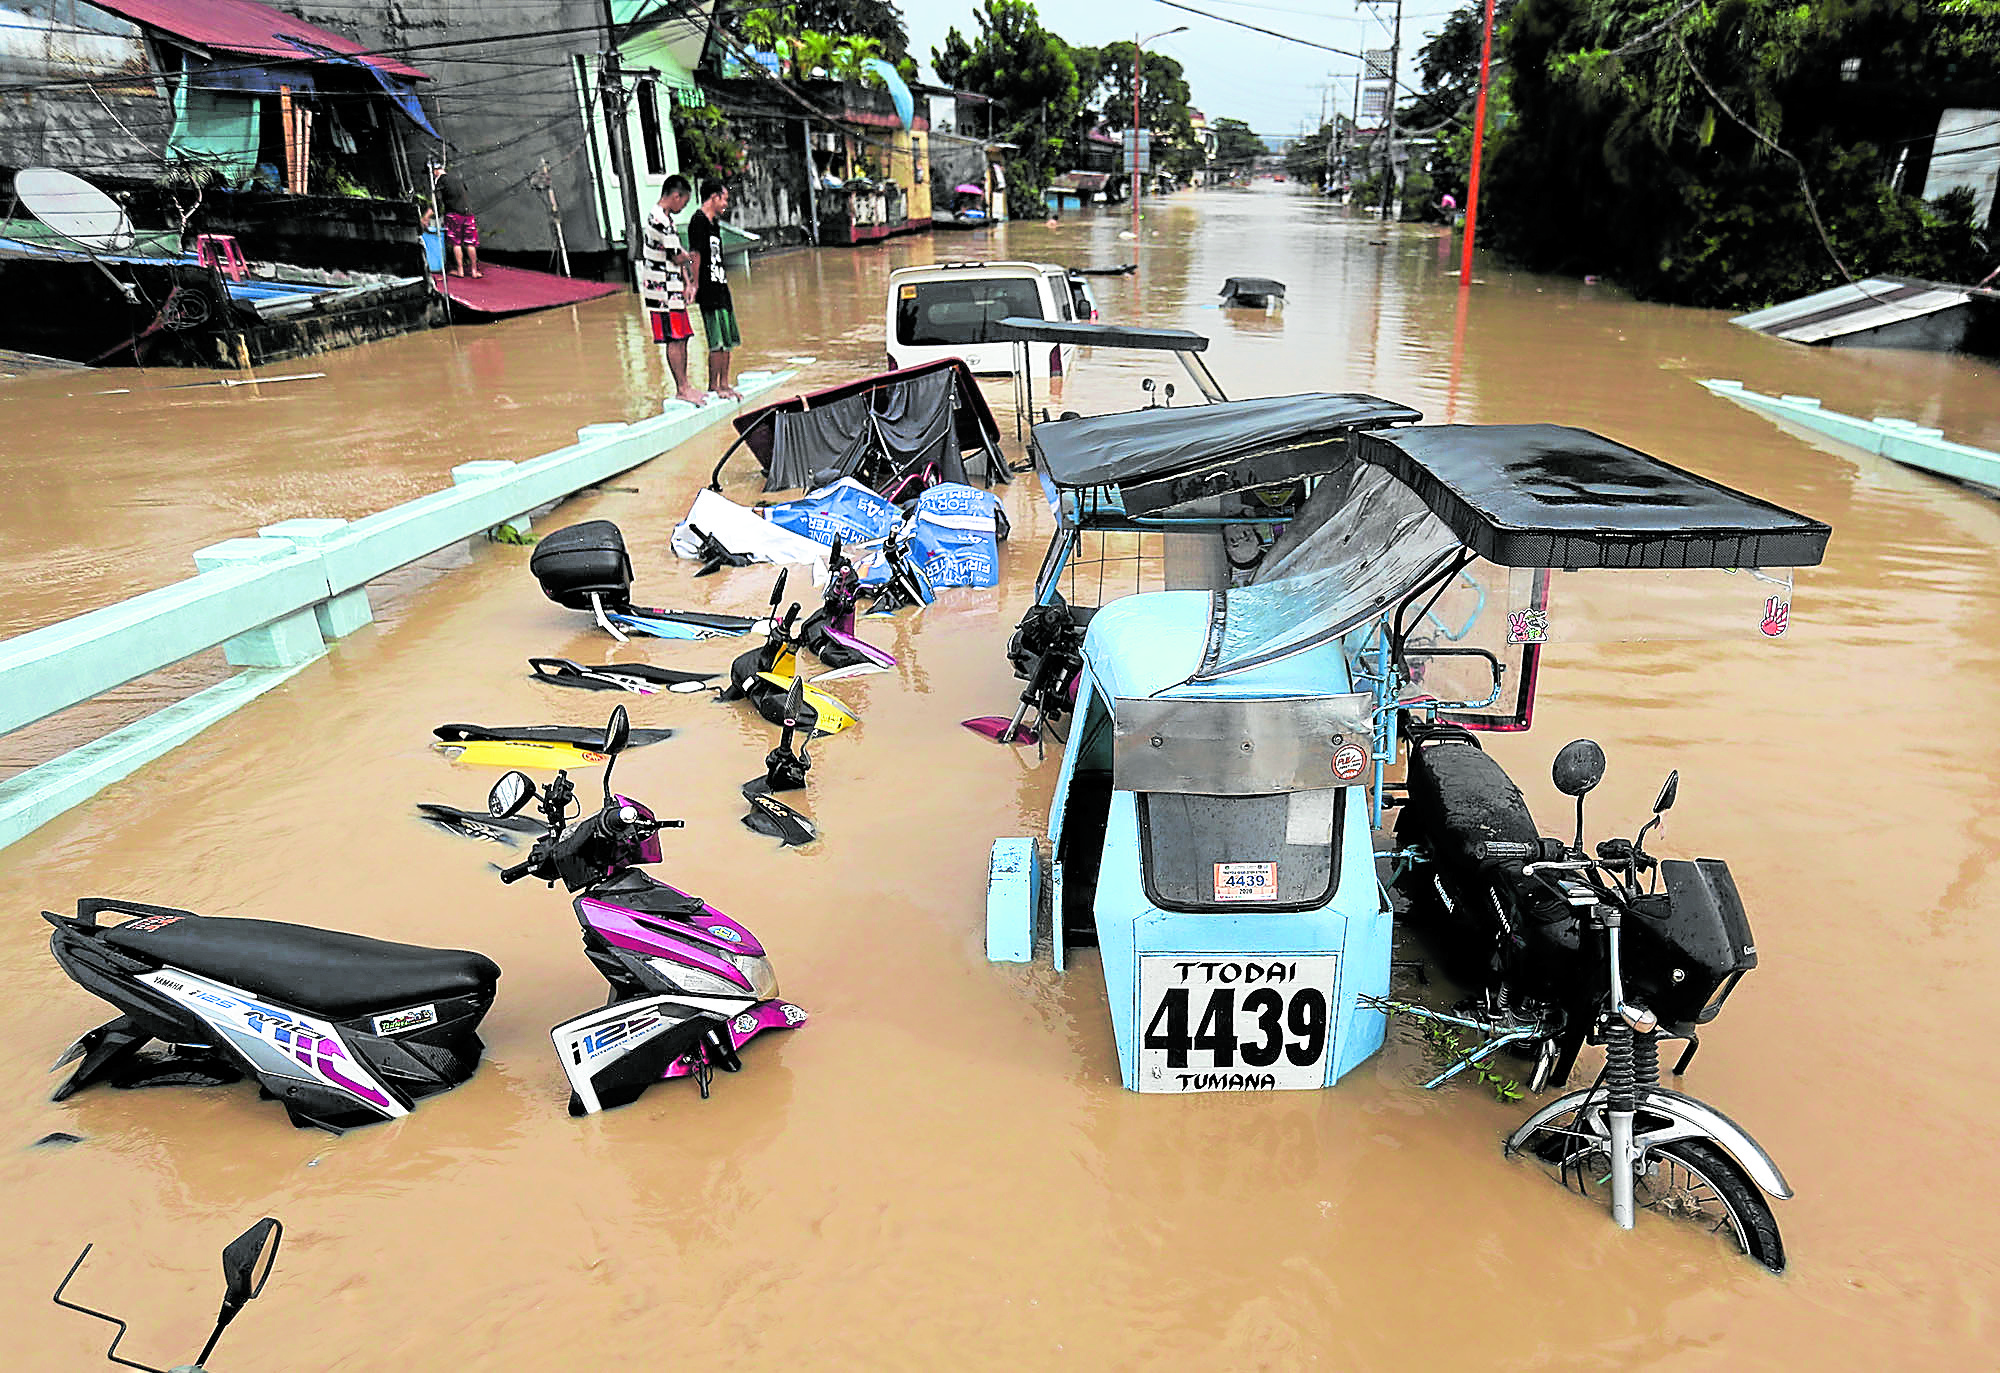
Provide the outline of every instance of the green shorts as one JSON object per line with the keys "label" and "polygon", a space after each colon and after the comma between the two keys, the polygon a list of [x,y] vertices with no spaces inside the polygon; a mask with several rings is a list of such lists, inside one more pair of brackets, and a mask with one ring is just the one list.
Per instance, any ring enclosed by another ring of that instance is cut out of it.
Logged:
{"label": "green shorts", "polygon": [[701,312],[709,351],[721,351],[735,349],[741,342],[741,335],[732,309],[703,309]]}

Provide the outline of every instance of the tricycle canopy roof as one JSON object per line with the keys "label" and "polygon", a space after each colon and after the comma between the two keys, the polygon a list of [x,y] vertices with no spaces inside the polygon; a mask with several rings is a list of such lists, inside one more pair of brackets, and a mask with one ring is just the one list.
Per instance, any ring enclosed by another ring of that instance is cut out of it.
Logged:
{"label": "tricycle canopy roof", "polygon": [[1566,568],[1716,568],[1813,566],[1822,560],[1830,526],[1706,479],[1586,430],[1548,424],[1424,426],[1359,437],[1356,456],[1386,469],[1414,491],[1474,554],[1503,566]]}
{"label": "tricycle canopy roof", "polygon": [[[1124,507],[1133,514],[1252,485],[1266,485],[1329,472],[1353,460],[1347,440],[1356,431],[1421,420],[1418,410],[1370,395],[1319,393],[1236,401],[1180,409],[1165,407],[1037,425],[1033,441],[1034,459],[1058,487],[1078,488],[1116,484],[1124,487]],[[1150,483],[1151,489],[1135,492],[1134,487]]]}
{"label": "tricycle canopy roof", "polygon": [[1189,330],[1145,327],[1086,321],[1062,321],[1010,315],[994,323],[990,330],[992,338],[1004,341],[1035,342],[1177,352],[1201,352],[1208,347],[1209,337]]}

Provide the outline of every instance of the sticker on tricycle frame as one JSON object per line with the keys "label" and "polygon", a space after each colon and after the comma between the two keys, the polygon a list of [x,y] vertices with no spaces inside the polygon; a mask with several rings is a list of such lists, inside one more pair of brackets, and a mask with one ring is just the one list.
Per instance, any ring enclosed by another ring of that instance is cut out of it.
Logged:
{"label": "sticker on tricycle frame", "polygon": [[1277,863],[1273,862],[1222,862],[1213,865],[1214,883],[1214,900],[1219,903],[1248,903],[1273,902],[1278,899]]}
{"label": "sticker on tricycle frame", "polygon": [[1139,959],[1137,1037],[1138,1091],[1164,1093],[1231,1091],[1311,1090],[1324,1086],[1335,1037],[1340,954],[1291,954],[1143,953]]}

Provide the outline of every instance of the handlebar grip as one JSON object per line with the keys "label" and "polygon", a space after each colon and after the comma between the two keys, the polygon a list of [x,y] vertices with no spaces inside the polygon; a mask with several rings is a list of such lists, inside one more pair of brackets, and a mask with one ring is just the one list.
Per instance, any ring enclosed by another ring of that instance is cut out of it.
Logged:
{"label": "handlebar grip", "polygon": [[536,860],[532,856],[517,864],[501,870],[499,876],[503,884],[511,884],[529,875]]}

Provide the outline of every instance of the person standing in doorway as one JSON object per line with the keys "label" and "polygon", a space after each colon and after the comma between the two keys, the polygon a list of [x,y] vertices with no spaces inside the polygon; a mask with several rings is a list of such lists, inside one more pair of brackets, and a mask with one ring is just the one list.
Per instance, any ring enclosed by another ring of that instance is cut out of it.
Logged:
{"label": "person standing in doorway", "polygon": [[446,172],[438,180],[439,198],[444,209],[444,235],[450,249],[453,266],[452,274],[461,277],[482,278],[477,256],[479,239],[477,223],[462,182],[456,172]]}
{"label": "person standing in doorway", "polygon": [[708,383],[711,391],[726,399],[741,399],[741,393],[730,384],[731,353],[741,342],[722,255],[719,220],[728,210],[731,194],[721,182],[710,179],[701,182],[701,206],[689,222],[688,245],[694,257],[697,286],[695,302],[702,314],[708,347]]}
{"label": "person standing in doorway", "polygon": [[688,375],[688,341],[694,334],[688,312],[687,283],[693,259],[682,245],[673,217],[686,207],[693,191],[687,177],[676,174],[667,179],[644,227],[639,279],[642,305],[648,317],[655,343],[663,344],[677,399],[696,405],[705,404],[705,397],[691,386]]}

